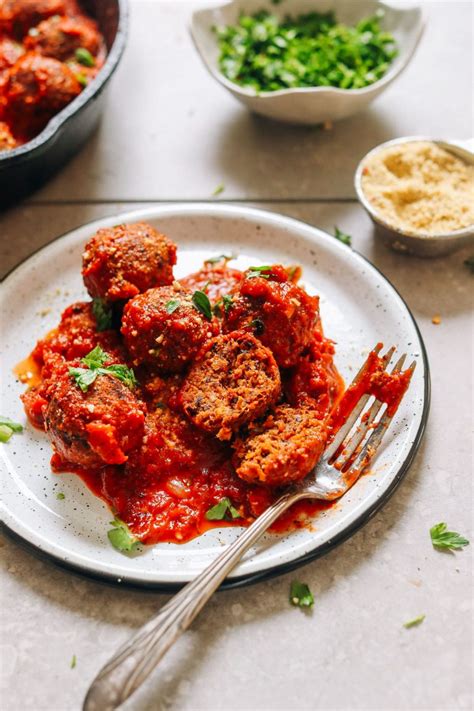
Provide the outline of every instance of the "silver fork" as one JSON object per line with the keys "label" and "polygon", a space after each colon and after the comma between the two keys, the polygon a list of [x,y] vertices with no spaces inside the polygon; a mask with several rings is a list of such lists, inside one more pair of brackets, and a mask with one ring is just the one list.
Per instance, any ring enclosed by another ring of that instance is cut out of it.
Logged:
{"label": "silver fork", "polygon": [[[356,481],[373,458],[392,419],[386,410],[377,418],[384,405],[377,399],[363,412],[372,396],[364,392],[339,429],[312,473],[304,480],[289,488],[201,573],[183,588],[147,623],[130,638],[101,670],[90,687],[84,702],[83,711],[111,711],[119,706],[142,684],[177,638],[187,629],[212,595],[243,556],[277,518],[294,503],[302,499],[334,500],[341,497]],[[395,350],[393,346],[382,358],[385,369],[388,365]],[[392,373],[400,372],[407,355],[402,355],[393,368]],[[360,381],[368,362],[368,358],[351,384],[355,386]],[[412,373],[417,363],[413,362],[407,370]],[[378,354],[382,347],[380,343],[374,350]]]}

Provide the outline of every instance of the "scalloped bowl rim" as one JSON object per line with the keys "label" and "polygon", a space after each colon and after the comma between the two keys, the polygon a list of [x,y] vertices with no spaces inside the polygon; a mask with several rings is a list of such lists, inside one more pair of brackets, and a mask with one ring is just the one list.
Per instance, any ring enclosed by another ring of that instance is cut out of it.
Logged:
{"label": "scalloped bowl rim", "polygon": [[[259,92],[253,89],[246,88],[230,80],[221,72],[219,68],[209,61],[195,32],[198,18],[212,10],[217,11],[227,8],[239,2],[239,0],[231,0],[221,5],[201,7],[193,12],[191,20],[190,32],[195,45],[202,60],[212,75],[223,85],[234,93],[247,97],[257,99],[270,99],[287,95],[306,94],[322,94],[326,93],[344,96],[361,96],[372,93],[384,87],[393,81],[407,66],[413,56],[422,36],[426,23],[426,12],[423,6],[416,3],[411,7],[401,9],[378,0],[377,9],[389,9],[400,14],[406,14],[414,11],[418,13],[418,24],[413,44],[402,54],[398,55],[399,62],[394,61],[385,75],[370,85],[357,89],[345,89],[331,86],[299,87]],[[336,7],[338,0],[333,0]]]}
{"label": "scalloped bowl rim", "polygon": [[32,152],[45,146],[58,132],[60,128],[87,104],[89,100],[100,93],[117,67],[125,49],[128,27],[128,0],[117,0],[118,14],[118,23],[115,37],[104,64],[95,78],[77,97],[59,112],[53,116],[42,131],[28,142],[18,147],[8,151],[0,152],[0,170],[5,163],[15,163],[29,157]]}

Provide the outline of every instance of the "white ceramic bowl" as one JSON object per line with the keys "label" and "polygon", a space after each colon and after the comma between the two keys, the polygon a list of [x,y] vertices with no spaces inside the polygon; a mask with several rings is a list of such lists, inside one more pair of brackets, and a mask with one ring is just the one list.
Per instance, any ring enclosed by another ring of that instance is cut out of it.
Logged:
{"label": "white ceramic bowl", "polygon": [[383,215],[379,214],[375,208],[365,195],[362,185],[362,174],[365,163],[370,156],[386,148],[404,143],[417,142],[431,142],[452,153],[469,164],[474,166],[474,139],[466,141],[450,141],[435,139],[424,136],[412,136],[399,138],[380,144],[366,154],[357,167],[354,180],[355,188],[358,199],[369,215],[375,226],[376,234],[389,246],[397,252],[422,257],[437,257],[446,255],[474,242],[474,225],[470,225],[464,228],[448,233],[439,233],[433,234],[408,232],[395,227],[384,220]]}
{"label": "white ceramic bowl", "polygon": [[[252,111],[274,119],[290,123],[313,125],[328,121],[333,121],[348,117],[366,108],[406,67],[414,53],[424,28],[424,18],[420,6],[397,7],[375,0],[290,0],[275,4],[270,0],[234,0],[221,6],[198,10],[192,16],[191,33],[200,55],[211,75]],[[220,71],[218,65],[219,51],[217,38],[212,28],[218,25],[235,25],[240,14],[244,12],[252,14],[262,9],[267,10],[280,17],[307,13],[312,11],[325,12],[333,9],[338,20],[351,25],[381,9],[385,12],[382,22],[383,29],[392,33],[397,41],[399,52],[386,75],[370,86],[360,89],[343,89],[332,87],[297,88],[257,94],[254,90],[242,87],[228,80]]]}

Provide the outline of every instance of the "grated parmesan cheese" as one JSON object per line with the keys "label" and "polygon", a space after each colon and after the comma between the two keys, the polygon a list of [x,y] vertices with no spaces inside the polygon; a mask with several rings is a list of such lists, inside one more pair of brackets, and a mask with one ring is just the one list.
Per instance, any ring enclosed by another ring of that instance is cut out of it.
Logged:
{"label": "grated parmesan cheese", "polygon": [[366,197],[376,211],[385,222],[406,233],[432,235],[452,232],[474,224],[474,167],[435,144],[430,142],[413,141],[381,149],[367,158],[362,171],[362,188]]}

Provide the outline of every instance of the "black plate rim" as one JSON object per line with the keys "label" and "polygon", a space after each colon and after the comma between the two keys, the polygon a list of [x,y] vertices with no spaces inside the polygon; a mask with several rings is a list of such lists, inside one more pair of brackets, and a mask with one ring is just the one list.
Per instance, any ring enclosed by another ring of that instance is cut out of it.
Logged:
{"label": "black plate rim", "polygon": [[[310,551],[293,561],[274,566],[266,570],[225,580],[218,590],[228,590],[244,587],[288,573],[324,555],[346,541],[368,522],[387,502],[396,490],[410,467],[419,448],[425,431],[430,409],[431,397],[431,376],[428,356],[422,335],[414,316],[406,301],[388,278],[365,256],[356,251],[358,256],[379,274],[393,290],[405,307],[414,327],[420,342],[422,359],[425,371],[423,410],[419,427],[412,445],[405,459],[390,486],[375,502],[348,527],[314,551]],[[12,540],[39,559],[53,564],[57,567],[90,580],[112,586],[133,590],[167,593],[173,593],[184,587],[188,583],[159,583],[147,581],[128,580],[109,573],[92,571],[84,566],[66,561],[36,546],[0,521],[0,529]],[[8,272],[2,279],[0,283],[4,281],[31,258],[53,243],[67,238],[70,233],[88,225],[92,227],[108,217],[104,217],[75,227],[60,235],[31,253]],[[245,207],[245,211],[272,217],[282,216],[287,220],[329,234],[324,230],[310,223],[284,214],[261,209]],[[171,207],[177,210],[181,207],[207,207],[213,209],[220,208],[215,204],[196,203],[175,204]]]}

